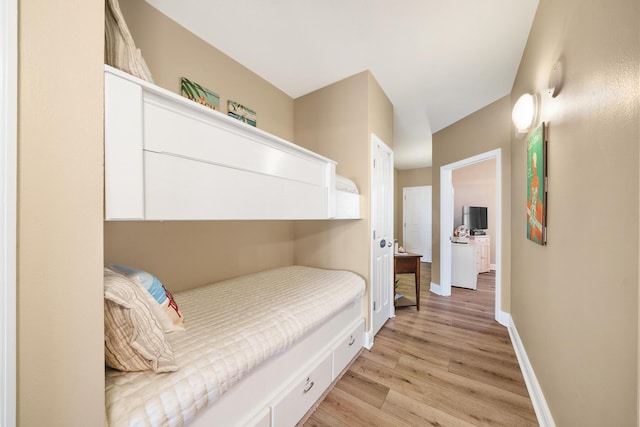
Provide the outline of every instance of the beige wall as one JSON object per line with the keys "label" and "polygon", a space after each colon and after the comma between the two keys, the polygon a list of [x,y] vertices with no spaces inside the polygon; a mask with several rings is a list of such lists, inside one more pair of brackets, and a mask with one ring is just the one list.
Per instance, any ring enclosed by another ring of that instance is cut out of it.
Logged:
{"label": "beige wall", "polygon": [[17,414],[19,426],[104,426],[104,370],[102,265],[103,171],[102,125],[103,105],[102,84],[104,2],[79,2],[19,0],[19,78],[18,153],[17,348]]}
{"label": "beige wall", "polygon": [[640,55],[640,3],[636,0],[607,1],[603,0],[575,1],[541,0],[512,93],[513,103],[523,92],[544,92],[551,67],[559,57],[564,61],[565,82],[561,92],[553,100],[544,94],[542,118],[549,123],[549,146],[548,246],[543,247],[527,241],[525,232],[526,182],[526,149],[524,140],[512,140],[512,292],[511,312],[557,426],[631,426],[637,423],[638,257],[638,222],[640,113],[639,109]]}
{"label": "beige wall", "polygon": [[[337,161],[337,172],[353,180],[357,185],[362,195],[362,220],[311,221],[297,222],[295,226],[295,263],[319,267],[344,269],[356,272],[368,281],[370,258],[370,215],[369,211],[370,201],[370,132],[374,133],[392,148],[392,130],[393,110],[391,104],[369,72],[363,72],[295,100],[295,142],[300,145]],[[350,111],[347,116],[343,111]]]}
{"label": "beige wall", "polygon": [[368,108],[368,134],[374,134],[390,148],[393,149],[394,145],[393,136],[394,125],[393,120],[393,105],[371,72],[367,72],[368,86],[367,102]]}
{"label": "beige wall", "polygon": [[432,259],[432,281],[440,285],[440,167],[449,164],[497,149],[501,149],[502,187],[501,197],[502,205],[501,217],[502,221],[502,253],[499,272],[501,279],[501,307],[503,311],[509,312],[510,292],[510,239],[509,232],[511,225],[510,217],[511,191],[511,108],[510,97],[506,96],[467,117],[440,131],[433,135],[433,164],[432,185],[433,196]]}
{"label": "beige wall", "polygon": [[[180,77],[187,77],[220,95],[220,111],[227,113],[227,100],[231,99],[253,109],[257,114],[257,127],[289,141],[293,140],[293,99],[231,58],[185,29],[151,6],[144,0],[119,0],[121,9],[134,39],[153,75],[156,84],[176,93],[180,93]],[[214,26],[217,17],[211,17],[211,21]]]}
{"label": "beige wall", "polygon": [[293,229],[291,221],[169,221],[163,222],[145,221],[143,222],[105,222],[105,264],[121,264],[130,265],[154,273],[172,291],[179,291],[189,289],[240,275],[293,264]]}
{"label": "beige wall", "polygon": [[[294,234],[292,221],[217,221],[213,222],[106,222],[104,227],[105,249],[105,263],[122,263],[149,270],[159,277],[172,291],[182,290],[240,275],[293,263]],[[257,127],[287,140],[293,140],[294,102],[291,98],[229,57],[177,24],[142,0],[120,0],[121,9],[134,38],[153,74],[156,84],[174,92],[179,92],[181,76],[188,77],[220,95],[221,112],[226,112],[226,99],[233,99],[255,110],[257,114]]]}
{"label": "beige wall", "polygon": [[394,210],[394,227],[395,237],[401,246],[404,245],[403,240],[403,188],[407,187],[424,186],[428,186],[432,185],[432,167],[421,168],[402,170],[395,170],[395,187]]}
{"label": "beige wall", "polygon": [[[336,172],[353,180],[362,194],[362,206],[369,206],[368,136],[367,132],[368,110],[367,105],[368,73],[363,72],[313,92],[295,100],[295,139],[297,144],[337,161]],[[368,279],[369,275],[368,242],[369,216],[368,209],[364,209],[362,220],[312,221],[303,221],[295,223],[295,263],[317,267],[345,269],[355,272]],[[344,115],[344,111],[349,111],[349,116]]]}

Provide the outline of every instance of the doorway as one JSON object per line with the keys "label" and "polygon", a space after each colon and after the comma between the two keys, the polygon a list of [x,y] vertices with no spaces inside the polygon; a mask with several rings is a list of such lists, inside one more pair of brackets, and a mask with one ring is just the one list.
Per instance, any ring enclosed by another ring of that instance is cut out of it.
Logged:
{"label": "doorway", "polygon": [[495,320],[508,327],[508,314],[501,310],[501,295],[502,273],[501,262],[503,225],[502,220],[502,199],[501,148],[484,153],[450,164],[442,166],[440,170],[440,204],[440,285],[432,283],[431,291],[440,295],[451,296],[451,277],[452,255],[451,240],[454,227],[454,201],[452,172],[457,169],[495,158],[496,196],[495,219],[495,265],[496,273],[495,296]]}

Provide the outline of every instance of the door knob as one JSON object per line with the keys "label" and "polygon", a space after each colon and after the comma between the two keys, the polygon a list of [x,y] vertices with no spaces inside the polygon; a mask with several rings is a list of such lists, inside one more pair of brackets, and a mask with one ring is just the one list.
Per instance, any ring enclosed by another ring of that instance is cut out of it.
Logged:
{"label": "door knob", "polygon": [[387,242],[385,241],[387,240],[383,239],[380,242],[380,247],[383,248],[385,247]]}

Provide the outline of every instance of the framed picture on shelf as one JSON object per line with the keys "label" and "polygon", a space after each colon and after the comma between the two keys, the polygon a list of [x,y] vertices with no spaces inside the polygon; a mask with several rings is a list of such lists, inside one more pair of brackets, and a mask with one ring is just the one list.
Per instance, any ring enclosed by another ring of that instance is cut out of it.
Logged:
{"label": "framed picture on shelf", "polygon": [[239,120],[249,124],[255,127],[256,125],[256,112],[236,102],[229,100],[228,103],[228,115]]}
{"label": "framed picture on shelf", "polygon": [[185,97],[205,106],[214,110],[219,111],[220,107],[219,95],[182,76],[181,81],[181,94]]}
{"label": "framed picture on shelf", "polygon": [[545,245],[547,235],[546,231],[547,195],[547,136],[548,130],[544,121],[539,127],[534,130],[527,140],[527,238],[532,241],[541,245]]}

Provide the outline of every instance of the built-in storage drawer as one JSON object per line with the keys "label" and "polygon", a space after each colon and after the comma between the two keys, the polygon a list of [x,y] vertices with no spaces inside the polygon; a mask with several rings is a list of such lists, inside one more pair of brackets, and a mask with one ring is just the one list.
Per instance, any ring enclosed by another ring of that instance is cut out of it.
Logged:
{"label": "built-in storage drawer", "polygon": [[333,367],[332,380],[336,379],[337,377],[353,359],[363,346],[364,324],[364,319],[361,319],[353,329],[340,341],[333,347]]}
{"label": "built-in storage drawer", "polygon": [[271,411],[269,406],[261,411],[252,420],[245,424],[245,427],[271,427]]}
{"label": "built-in storage drawer", "polygon": [[273,415],[273,427],[283,427],[294,426],[305,414],[320,397],[332,382],[332,352],[327,352],[325,357],[321,358],[319,362],[309,369],[308,373],[301,376],[300,380],[284,391],[282,396],[274,401],[271,406]]}

